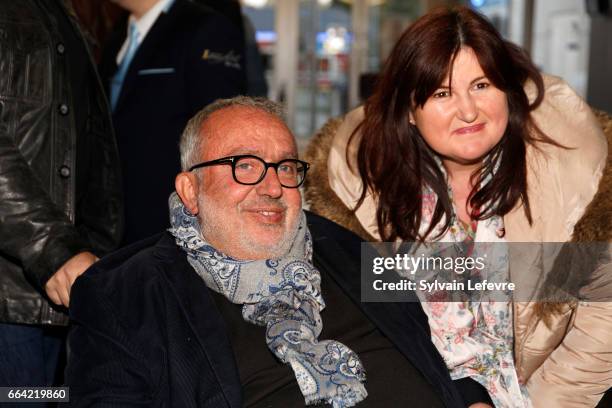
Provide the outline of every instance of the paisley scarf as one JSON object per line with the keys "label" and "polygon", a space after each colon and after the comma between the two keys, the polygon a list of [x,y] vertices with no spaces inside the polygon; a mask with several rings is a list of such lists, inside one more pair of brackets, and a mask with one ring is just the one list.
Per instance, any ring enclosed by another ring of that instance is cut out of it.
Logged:
{"label": "paisley scarf", "polygon": [[319,271],[312,265],[312,240],[306,224],[306,217],[302,211],[296,236],[288,252],[280,258],[249,261],[237,260],[212,248],[201,234],[198,219],[188,212],[175,192],[169,198],[171,226],[169,230],[176,240],[176,244],[186,252],[188,261],[209,288],[225,296],[230,302],[243,305],[242,316],[246,322],[266,327],[265,340],[269,349],[282,362],[291,366],[307,405],[325,402],[339,408],[353,406],[368,396],[364,385],[365,371],[356,353],[343,344],[333,340],[318,340],[322,327],[320,312],[326,307],[321,294],[321,279]]}

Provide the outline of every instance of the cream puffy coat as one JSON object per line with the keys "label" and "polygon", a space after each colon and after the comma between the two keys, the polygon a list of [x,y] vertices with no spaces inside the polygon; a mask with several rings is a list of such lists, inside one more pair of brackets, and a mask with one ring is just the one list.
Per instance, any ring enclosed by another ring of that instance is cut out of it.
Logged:
{"label": "cream puffy coat", "polygon": [[[532,114],[539,127],[549,136],[561,144],[573,148],[568,150],[545,144],[538,150],[529,147],[527,154],[528,166],[528,191],[534,223],[529,225],[521,208],[516,208],[504,217],[507,238],[509,242],[565,242],[571,240],[574,227],[595,196],[607,159],[607,143],[600,124],[584,101],[562,80],[552,77],[545,77],[546,94],[543,103]],[[594,407],[612,383],[612,302],[583,302],[551,317],[549,324],[545,324],[534,311],[534,303],[516,302],[514,306],[515,358],[520,377],[526,381],[535,407]],[[340,126],[334,126],[334,134],[327,160],[329,186],[344,205],[352,209],[361,193],[362,184],[354,164],[349,168],[346,159],[346,146],[350,136],[363,117],[363,109],[359,108],[346,115]],[[536,267],[539,252],[535,250],[523,256],[521,267],[510,265],[512,279],[530,278],[534,287],[543,283]],[[377,204],[371,195],[367,195],[365,200],[355,214],[364,231],[379,240],[375,216]],[[609,263],[600,265],[592,286],[601,290],[602,285],[606,287],[605,293],[612,294],[612,267]],[[322,197],[320,191],[314,192],[310,181],[306,194],[315,208]],[[356,143],[351,143],[348,160],[355,161]],[[532,98],[535,87],[527,86],[526,92]],[[310,159],[321,160],[309,149]],[[329,206],[335,198],[326,201],[324,205]],[[612,214],[598,214],[608,219]],[[610,241],[609,231],[605,241]]]}

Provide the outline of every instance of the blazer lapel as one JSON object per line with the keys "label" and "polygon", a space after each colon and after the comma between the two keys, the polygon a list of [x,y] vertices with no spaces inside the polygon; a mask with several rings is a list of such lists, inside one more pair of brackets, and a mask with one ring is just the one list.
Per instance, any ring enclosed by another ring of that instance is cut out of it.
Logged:
{"label": "blazer lapel", "polygon": [[[237,408],[241,407],[241,384],[233,352],[222,317],[217,311],[212,298],[206,285],[196,274],[188,262],[185,255],[181,253],[173,268],[165,269],[166,276],[184,312],[185,316],[205,353],[230,407]],[[172,237],[167,234],[167,240],[164,241],[161,252],[170,251],[180,251],[176,246]]]}
{"label": "blazer lapel", "polygon": [[[173,32],[173,25],[180,20],[180,16],[183,11],[181,0],[176,0],[167,12],[162,12],[157,19],[138,48],[131,62],[123,82],[123,83],[115,111],[121,110],[122,101],[133,91],[134,83],[139,70],[147,63],[156,52],[168,52],[167,47],[164,43]],[[126,25],[123,36],[125,40],[127,25]],[[115,59],[119,50],[114,53]],[[117,68],[116,64],[113,75]]]}

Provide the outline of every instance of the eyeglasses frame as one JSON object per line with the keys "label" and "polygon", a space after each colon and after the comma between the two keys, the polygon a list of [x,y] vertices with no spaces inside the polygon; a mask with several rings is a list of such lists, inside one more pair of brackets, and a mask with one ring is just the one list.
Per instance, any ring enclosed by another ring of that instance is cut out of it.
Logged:
{"label": "eyeglasses frame", "polygon": [[[277,174],[277,176],[282,187],[287,188],[298,188],[302,185],[306,178],[307,172],[310,167],[310,163],[297,159],[284,159],[278,162],[267,162],[261,158],[254,155],[247,154],[243,155],[239,155],[229,156],[209,161],[204,162],[191,166],[188,171],[190,172],[197,169],[217,165],[230,165],[232,168],[232,176],[235,182],[242,185],[255,185],[261,182],[266,176],[269,168],[274,168]],[[265,165],[265,170],[257,181],[250,183],[239,182],[235,173],[236,163],[243,158],[252,158],[261,161]],[[301,164],[304,168],[304,178],[295,186],[287,186],[283,184],[278,176],[278,168],[280,164],[287,161],[293,161]]]}

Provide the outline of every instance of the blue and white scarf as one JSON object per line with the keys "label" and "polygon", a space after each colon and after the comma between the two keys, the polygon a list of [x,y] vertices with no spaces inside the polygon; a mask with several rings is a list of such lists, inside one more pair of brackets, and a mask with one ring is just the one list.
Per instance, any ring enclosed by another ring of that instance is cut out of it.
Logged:
{"label": "blue and white scarf", "polygon": [[363,384],[365,380],[365,371],[356,353],[343,344],[333,340],[318,340],[322,327],[320,312],[326,307],[321,294],[321,279],[319,271],[312,265],[312,241],[302,212],[296,236],[288,252],[281,258],[250,261],[236,260],[218,251],[205,241],[201,234],[198,219],[187,210],[174,192],[169,199],[171,226],[169,230],[176,239],[176,243],[187,253],[188,261],[209,288],[223,295],[232,303],[243,304],[242,315],[247,322],[266,327],[266,342],[272,353],[284,363],[290,364],[307,405],[325,402],[339,408],[353,406],[367,397],[367,392]]}

